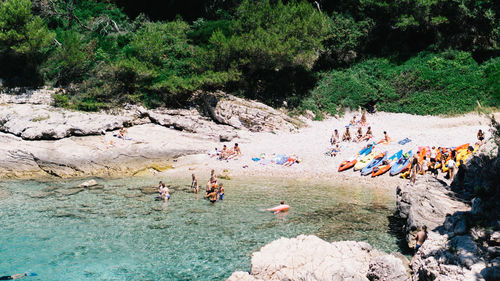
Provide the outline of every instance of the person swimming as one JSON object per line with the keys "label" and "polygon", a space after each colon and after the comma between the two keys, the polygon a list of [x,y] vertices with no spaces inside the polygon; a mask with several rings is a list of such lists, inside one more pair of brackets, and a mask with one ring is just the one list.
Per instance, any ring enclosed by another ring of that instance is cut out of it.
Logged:
{"label": "person swimming", "polygon": [[266,209],[263,211],[271,211],[275,214],[282,212],[287,212],[290,208],[290,206],[284,203],[286,202],[282,201],[281,201],[279,206],[277,206],[273,208]]}

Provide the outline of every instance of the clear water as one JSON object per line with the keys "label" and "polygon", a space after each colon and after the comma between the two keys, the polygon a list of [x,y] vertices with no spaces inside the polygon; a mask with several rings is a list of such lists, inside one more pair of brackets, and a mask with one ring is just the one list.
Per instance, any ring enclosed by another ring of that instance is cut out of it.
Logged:
{"label": "clear water", "polygon": [[[388,231],[389,217],[394,211],[394,192],[384,189],[361,187],[337,187],[327,183],[265,179],[244,179],[225,181],[226,193],[224,201],[211,205],[201,194],[195,195],[188,189],[189,177],[183,183],[179,179],[163,180],[173,185],[172,200],[167,203],[153,200],[155,195],[145,195],[140,192],[139,187],[156,185],[158,178],[131,178],[116,180],[97,180],[104,185],[104,189],[88,190],[72,195],[65,195],[60,192],[76,186],[80,182],[57,182],[43,183],[32,181],[0,182],[0,191],[8,191],[11,195],[0,200],[0,275],[35,271],[40,276],[25,278],[31,280],[223,280],[236,270],[250,271],[251,253],[268,243],[281,237],[294,237],[300,234],[315,234],[328,241],[347,240],[367,241],[380,250],[397,251],[397,240]],[[276,215],[260,210],[278,205],[280,199],[291,205],[291,210],[288,214]]]}

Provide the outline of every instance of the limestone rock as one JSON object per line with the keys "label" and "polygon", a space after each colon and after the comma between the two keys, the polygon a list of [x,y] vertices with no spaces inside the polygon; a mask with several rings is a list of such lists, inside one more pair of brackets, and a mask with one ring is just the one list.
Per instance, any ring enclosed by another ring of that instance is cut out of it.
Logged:
{"label": "limestone rock", "polygon": [[27,140],[37,140],[60,139],[71,136],[99,135],[102,131],[115,130],[131,122],[132,118],[128,117],[101,113],[93,113],[75,112],[49,106],[43,105],[20,104],[16,105],[0,105],[0,131],[18,136]]}
{"label": "limestone rock", "polygon": [[367,278],[371,281],[404,281],[409,280],[406,270],[401,259],[391,255],[384,255],[376,258],[370,262],[369,269],[367,274]]}
{"label": "limestone rock", "polygon": [[235,130],[230,126],[217,124],[213,122],[209,118],[201,116],[197,110],[193,108],[194,109],[179,109],[175,110],[163,109],[159,109],[153,110],[148,113],[150,118],[154,123],[167,127],[192,133],[195,133],[203,135],[207,137],[221,141],[229,141],[238,136]]}
{"label": "limestone rock", "polygon": [[238,272],[234,272],[227,280],[228,281],[262,281],[262,279],[258,279],[254,277],[247,272],[246,272],[236,271]]}
{"label": "limestone rock", "polygon": [[398,258],[394,257],[374,263],[374,259],[388,255],[382,252],[375,250],[368,244],[363,242],[345,241],[329,243],[315,236],[301,235],[295,238],[282,238],[264,246],[259,251],[252,254],[252,261],[251,274],[240,272],[233,274],[229,280],[322,280],[355,280],[364,281],[368,280],[367,273],[371,263],[383,264],[377,272],[383,276],[398,278],[393,280],[407,280],[406,269]]}
{"label": "limestone rock", "polygon": [[79,185],[79,187],[86,188],[91,187],[99,185],[98,184],[96,180],[92,179],[93,180],[89,180],[84,182]]}
{"label": "limestone rock", "polygon": [[300,126],[304,125],[301,121],[292,118],[283,113],[257,101],[246,100],[227,94],[221,92],[213,93],[208,93],[198,92],[194,98],[201,105],[203,113],[219,123],[228,125],[238,129],[247,129],[253,132],[293,131],[296,131]]}

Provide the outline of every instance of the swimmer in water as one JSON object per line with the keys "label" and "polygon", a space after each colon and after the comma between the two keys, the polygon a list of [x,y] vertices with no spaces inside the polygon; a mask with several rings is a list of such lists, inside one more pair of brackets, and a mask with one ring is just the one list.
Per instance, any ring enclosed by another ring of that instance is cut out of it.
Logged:
{"label": "swimmer in water", "polygon": [[35,273],[24,273],[22,274],[18,274],[3,276],[0,277],[0,280],[10,280],[19,279],[28,276],[37,276],[37,274]]}
{"label": "swimmer in water", "polygon": [[289,205],[286,205],[284,201],[281,201],[279,206],[277,206],[273,208],[265,209],[265,211],[273,211],[275,215],[276,214],[281,212],[285,212],[289,210]]}

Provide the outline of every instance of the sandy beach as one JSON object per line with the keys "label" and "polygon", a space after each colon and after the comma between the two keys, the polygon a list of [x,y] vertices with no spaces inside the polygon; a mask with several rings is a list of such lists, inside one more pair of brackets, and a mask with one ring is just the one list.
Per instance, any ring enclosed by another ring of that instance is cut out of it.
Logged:
{"label": "sandy beach", "polygon": [[[342,151],[335,157],[326,156],[325,152],[330,148],[329,140],[334,129],[338,129],[341,136],[353,115],[360,117],[360,113],[346,113],[342,118],[329,118],[322,121],[309,121],[307,127],[301,129],[296,133],[254,133],[246,131],[239,132],[240,138],[228,143],[228,147],[232,147],[235,142],[239,143],[243,154],[236,159],[221,161],[209,157],[208,153],[221,148],[224,143],[205,143],[207,154],[192,155],[179,158],[174,165],[175,169],[162,172],[157,176],[180,175],[189,171],[197,174],[203,183],[208,177],[210,169],[215,169],[219,174],[224,170],[228,170],[231,176],[255,176],[325,178],[341,182],[353,182],[370,185],[385,186],[402,181],[397,177],[391,177],[387,174],[374,178],[362,176],[357,172],[351,170],[339,173],[337,169],[341,162],[351,157],[368,143],[341,142]],[[486,138],[490,137],[489,126],[489,119],[483,115],[473,113],[456,117],[419,116],[397,113],[387,113],[381,112],[367,115],[368,126],[371,126],[374,134],[373,140],[377,141],[383,138],[383,131],[387,131],[393,142],[387,145],[378,145],[375,151],[380,152],[387,151],[391,154],[401,149],[405,151],[411,149],[415,150],[420,146],[438,146],[453,147],[467,143],[474,144],[477,140],[476,135],[479,128],[486,132]],[[262,153],[267,155],[278,154],[296,154],[303,161],[290,167],[286,167],[274,164],[262,165],[250,159],[258,156]],[[398,145],[398,141],[409,137],[412,141],[404,145]],[[351,128],[353,136],[357,127]],[[364,133],[367,127],[363,127]]]}

